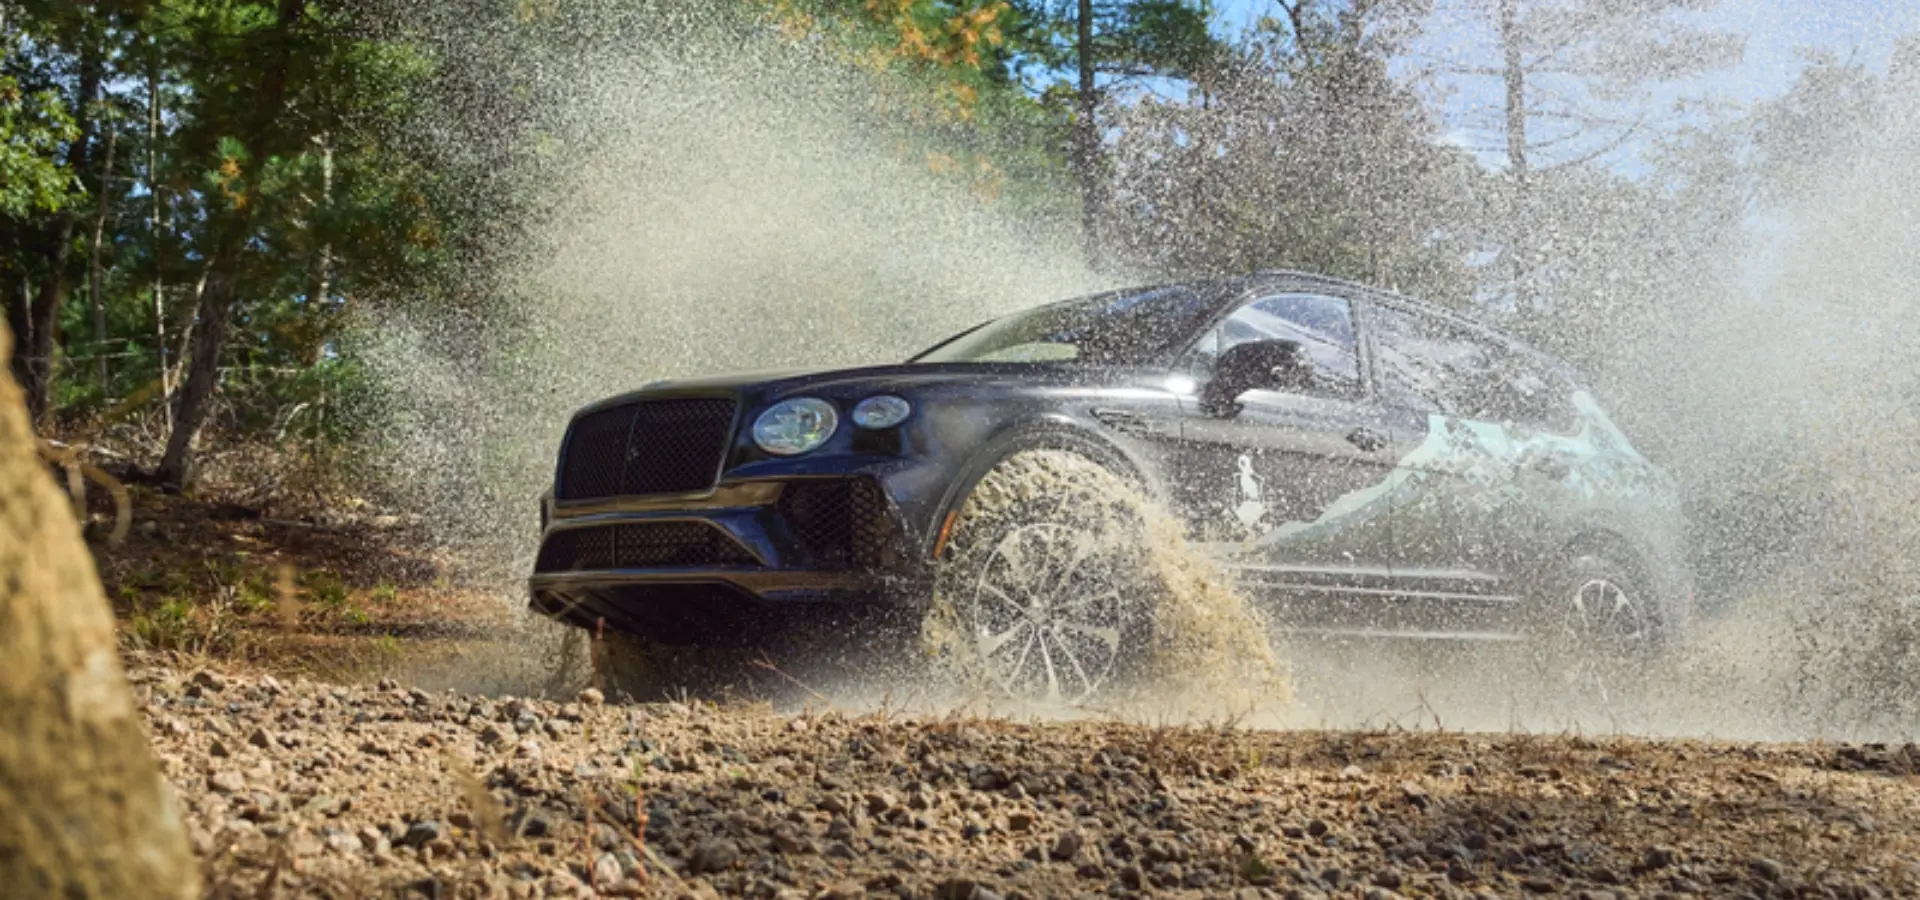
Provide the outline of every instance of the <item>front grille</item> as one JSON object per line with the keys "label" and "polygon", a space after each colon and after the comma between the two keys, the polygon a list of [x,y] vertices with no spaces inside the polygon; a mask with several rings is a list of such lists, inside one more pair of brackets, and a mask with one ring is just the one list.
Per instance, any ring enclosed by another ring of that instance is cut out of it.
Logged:
{"label": "front grille", "polygon": [[725,397],[642,401],[595,412],[577,419],[568,434],[555,497],[564,500],[700,491],[712,487],[730,439],[736,403]]}
{"label": "front grille", "polygon": [[867,478],[796,482],[786,485],[777,506],[795,540],[816,565],[832,568],[880,568],[886,565],[891,547],[892,532],[885,499],[878,485]]}
{"label": "front grille", "polygon": [[713,526],[698,522],[660,522],[581,527],[558,531],[549,536],[540,551],[535,570],[540,573],[635,568],[750,566],[758,562],[746,549]]}

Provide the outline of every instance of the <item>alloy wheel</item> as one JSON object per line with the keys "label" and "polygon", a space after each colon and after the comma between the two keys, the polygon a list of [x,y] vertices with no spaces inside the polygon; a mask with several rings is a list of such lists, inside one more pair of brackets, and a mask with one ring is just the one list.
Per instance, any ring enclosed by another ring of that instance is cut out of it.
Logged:
{"label": "alloy wheel", "polygon": [[992,684],[1008,695],[1071,703],[1087,700],[1109,679],[1122,652],[1128,612],[1111,551],[1094,531],[1065,524],[1045,523],[1016,527],[996,543],[973,588],[966,629],[976,657]]}
{"label": "alloy wheel", "polygon": [[1571,689],[1593,692],[1603,702],[1611,702],[1619,691],[1616,682],[1627,672],[1622,668],[1636,665],[1636,653],[1646,645],[1650,632],[1645,614],[1634,591],[1627,585],[1602,575],[1581,580],[1567,599],[1552,652],[1566,664],[1565,675]]}

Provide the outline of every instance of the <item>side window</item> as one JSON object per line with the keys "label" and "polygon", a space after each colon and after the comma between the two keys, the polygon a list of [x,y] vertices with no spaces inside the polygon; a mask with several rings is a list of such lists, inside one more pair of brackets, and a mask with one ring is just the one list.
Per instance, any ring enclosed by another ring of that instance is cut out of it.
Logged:
{"label": "side window", "polygon": [[1383,394],[1388,401],[1415,409],[1436,411],[1455,416],[1494,422],[1518,422],[1559,431],[1567,430],[1577,413],[1571,407],[1571,388],[1564,377],[1542,361],[1512,348],[1497,340],[1428,316],[1377,306],[1371,310]]}
{"label": "side window", "polygon": [[1579,427],[1580,413],[1571,400],[1576,388],[1568,376],[1542,359],[1520,352],[1512,352],[1507,370],[1506,387],[1502,401],[1508,408],[1509,418],[1557,433],[1571,433]]}
{"label": "side window", "polygon": [[1336,397],[1357,397],[1362,390],[1351,303],[1343,299],[1316,294],[1291,293],[1268,296],[1243,304],[1200,340],[1195,350],[1194,375],[1202,380],[1211,375],[1213,363],[1230,347],[1252,341],[1281,340],[1298,342],[1312,365],[1313,395]]}
{"label": "side window", "polygon": [[1380,386],[1386,401],[1414,409],[1442,412],[1451,415],[1475,417],[1474,387],[1485,380],[1491,363],[1482,347],[1457,330],[1436,319],[1377,305],[1370,310],[1376,353],[1381,377]]}

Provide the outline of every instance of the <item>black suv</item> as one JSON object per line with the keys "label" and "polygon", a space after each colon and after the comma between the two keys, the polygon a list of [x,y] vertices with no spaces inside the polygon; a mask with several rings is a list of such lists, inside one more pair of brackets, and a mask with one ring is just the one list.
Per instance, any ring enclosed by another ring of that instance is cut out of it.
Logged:
{"label": "black suv", "polygon": [[1549,637],[1647,647],[1684,629],[1692,602],[1677,497],[1668,476],[1640,455],[1563,363],[1444,310],[1350,283],[1297,272],[1263,274],[1111,292],[1030,309],[978,325],[903,363],[854,369],[665,382],[598,403],[575,414],[560,450],[555,486],[542,503],[543,538],[531,584],[532,606],[562,620],[624,636],[623,646],[726,642],[773,623],[842,623],[879,609],[921,626],[943,653],[964,648],[991,687],[1082,698],[1125,669],[1154,620],[1141,595],[1152,578],[1107,540],[1135,497],[1174,516],[1189,543],[1214,551],[1238,587],[1287,629],[1361,635],[1509,640]]}

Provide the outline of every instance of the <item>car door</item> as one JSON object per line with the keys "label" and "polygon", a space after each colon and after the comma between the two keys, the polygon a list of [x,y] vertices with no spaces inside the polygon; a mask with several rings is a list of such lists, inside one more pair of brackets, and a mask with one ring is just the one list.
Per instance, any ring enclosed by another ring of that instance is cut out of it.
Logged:
{"label": "car door", "polygon": [[1221,358],[1237,344],[1258,341],[1292,341],[1300,344],[1312,376],[1286,390],[1263,388],[1240,393],[1229,410],[1212,409],[1194,397],[1183,403],[1177,493],[1197,539],[1221,550],[1247,586],[1315,596],[1376,592],[1386,583],[1392,548],[1389,481],[1402,446],[1379,413],[1367,386],[1353,303],[1347,298],[1309,291],[1278,291],[1247,298],[1200,338],[1188,359],[1189,369],[1203,396]]}
{"label": "car door", "polygon": [[1396,495],[1393,564],[1402,595],[1432,600],[1452,610],[1451,628],[1473,628],[1475,616],[1501,617],[1499,608],[1518,601],[1517,578],[1545,552],[1559,530],[1543,487],[1564,476],[1554,411],[1564,408],[1563,388],[1545,369],[1494,336],[1428,312],[1371,303],[1364,310],[1383,413],[1410,449],[1400,461],[1403,472]]}

